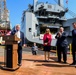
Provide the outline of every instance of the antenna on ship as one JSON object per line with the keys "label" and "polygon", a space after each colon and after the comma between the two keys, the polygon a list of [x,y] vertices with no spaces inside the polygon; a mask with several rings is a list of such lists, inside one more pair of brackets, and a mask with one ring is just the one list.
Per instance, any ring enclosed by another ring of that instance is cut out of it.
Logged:
{"label": "antenna on ship", "polygon": [[[76,17],[76,13],[75,13],[69,9],[67,8],[69,7],[65,8],[63,4],[63,0],[58,0],[58,2],[55,0],[54,0],[58,5],[65,9],[65,13],[66,11],[69,15],[70,13],[70,17],[71,15],[74,19]],[[68,0],[66,0],[66,4],[68,4]]]}
{"label": "antenna on ship", "polygon": [[58,5],[63,7],[64,5],[63,4],[63,0],[58,0]]}
{"label": "antenna on ship", "polygon": [[34,0],[34,12],[36,10],[36,6],[38,2],[38,0]]}

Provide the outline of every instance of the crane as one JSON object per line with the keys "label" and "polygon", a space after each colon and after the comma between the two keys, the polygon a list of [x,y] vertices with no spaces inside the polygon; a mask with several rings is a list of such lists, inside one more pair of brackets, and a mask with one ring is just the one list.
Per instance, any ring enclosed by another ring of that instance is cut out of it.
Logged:
{"label": "crane", "polygon": [[9,12],[6,6],[6,0],[0,0],[0,33],[4,34],[3,35],[7,32],[8,28],[10,31],[10,23],[9,16]]}
{"label": "crane", "polygon": [[6,7],[6,0],[0,0],[0,21],[7,21],[8,17],[8,11]]}

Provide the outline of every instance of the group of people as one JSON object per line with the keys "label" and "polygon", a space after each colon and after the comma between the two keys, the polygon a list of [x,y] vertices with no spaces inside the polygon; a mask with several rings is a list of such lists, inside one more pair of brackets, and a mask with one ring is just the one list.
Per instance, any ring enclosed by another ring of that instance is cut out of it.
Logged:
{"label": "group of people", "polygon": [[[65,32],[63,27],[60,27],[59,30],[59,32],[57,33],[55,37],[57,40],[56,44],[57,48],[57,52],[58,60],[59,64],[61,61],[61,54],[63,54],[63,63],[67,64],[65,63],[67,63],[67,54],[68,46],[68,42],[67,38],[68,34]],[[50,53],[49,53],[51,49],[52,33],[51,35],[50,29],[46,29],[46,31],[43,38],[43,42],[44,48],[43,49],[44,51],[45,61],[47,61],[46,58],[47,58],[46,53],[48,53],[48,59],[49,61],[49,57]],[[69,65],[75,65],[76,63],[75,55],[76,47],[76,22],[75,22],[73,23],[72,24],[74,29],[72,31],[72,54],[73,60],[72,64]]]}
{"label": "group of people", "polygon": [[[68,45],[67,36],[68,36],[66,32],[65,32],[63,27],[60,27],[59,31],[56,35],[55,37],[57,40],[57,44],[56,42],[57,48],[57,49],[58,62],[61,62],[61,54],[63,54],[63,63],[67,63],[67,55]],[[20,31],[20,26],[18,23],[16,26],[16,29],[12,31],[11,30],[11,35],[18,35],[16,36],[22,40],[20,41],[18,41],[18,65],[21,66],[22,64],[22,46],[26,47],[26,42],[25,41],[23,32]],[[51,30],[47,28],[43,38],[43,47],[45,59],[46,62],[47,60],[47,52],[48,54],[48,61],[49,59],[51,47],[52,35],[50,31]],[[73,22],[75,23],[71,23],[73,24],[73,28],[74,28],[72,31],[72,49],[73,63],[69,65],[75,65],[76,63],[75,57],[76,45],[76,22]],[[32,48],[32,54],[34,55],[38,54],[36,52],[37,49],[38,51],[38,46],[37,48],[36,43],[34,43],[34,46]]]}

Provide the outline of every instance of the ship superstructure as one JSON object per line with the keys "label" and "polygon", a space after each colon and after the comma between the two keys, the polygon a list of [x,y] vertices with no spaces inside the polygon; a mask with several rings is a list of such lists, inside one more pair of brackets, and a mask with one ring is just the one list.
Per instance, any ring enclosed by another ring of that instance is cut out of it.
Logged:
{"label": "ship superstructure", "polygon": [[[50,28],[50,30],[52,34],[53,39],[52,42],[52,46],[55,46],[56,42],[55,36],[58,31],[59,27],[62,26],[64,27],[67,32],[67,28],[69,32],[70,31],[69,27],[71,26],[68,27],[69,22],[67,21],[70,21],[66,19],[65,15],[68,10],[69,9],[65,8],[64,9],[63,0],[58,0],[58,4],[50,4],[46,2],[47,3],[39,2],[37,1],[39,0],[34,0],[34,5],[29,5],[29,7],[27,11],[26,9],[23,13],[22,18],[21,30],[24,32],[26,39],[32,42],[34,42],[42,44],[43,42],[42,43],[43,34],[45,33],[45,29],[48,28]],[[73,22],[72,20],[71,22]]]}

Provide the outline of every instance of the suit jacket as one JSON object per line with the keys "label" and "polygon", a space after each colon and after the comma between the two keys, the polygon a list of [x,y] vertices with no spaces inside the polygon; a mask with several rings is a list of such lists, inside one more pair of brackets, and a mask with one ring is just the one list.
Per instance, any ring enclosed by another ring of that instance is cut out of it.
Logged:
{"label": "suit jacket", "polygon": [[73,29],[72,32],[72,44],[76,46],[76,33]]}
{"label": "suit jacket", "polygon": [[61,37],[56,36],[59,34],[57,33],[58,34],[54,37],[57,39],[57,46],[67,47],[68,46],[67,35],[64,31],[61,36]]}
{"label": "suit jacket", "polygon": [[[22,45],[25,44],[25,42],[24,33],[20,31],[20,38],[21,40],[19,44],[20,46],[24,46]],[[11,35],[16,35],[14,34],[18,31],[14,30],[12,32],[11,30]]]}

